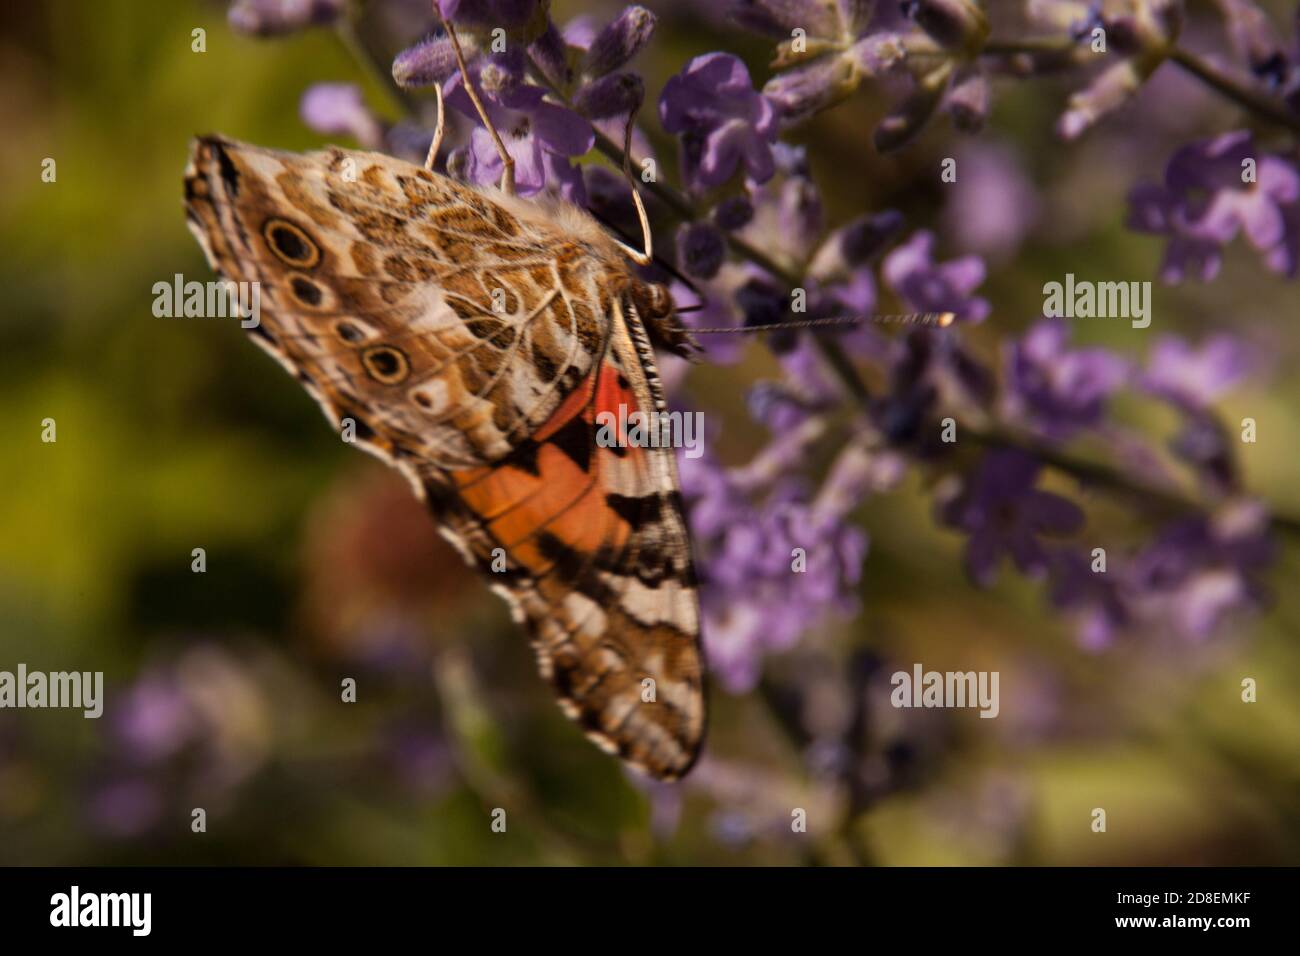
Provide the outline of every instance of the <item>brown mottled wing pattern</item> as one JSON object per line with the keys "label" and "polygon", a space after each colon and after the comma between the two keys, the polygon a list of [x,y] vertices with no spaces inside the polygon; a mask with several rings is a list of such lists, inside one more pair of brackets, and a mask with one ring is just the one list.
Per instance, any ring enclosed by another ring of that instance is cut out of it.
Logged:
{"label": "brown mottled wing pattern", "polygon": [[[595,416],[601,410],[662,408],[652,355],[636,313],[624,295],[628,272],[612,243],[588,217],[484,193],[387,156],[334,149],[300,156],[207,137],[196,141],[185,182],[187,218],[213,266],[229,280],[260,283],[261,324],[249,332],[314,395],[336,426],[352,421],[358,443],[397,466],[429,502],[447,535],[508,601],[531,635],[543,675],[553,683],[563,707],[600,745],[654,776],[675,779],[694,762],[705,730],[697,596],[671,449],[601,448],[595,441]],[[505,571],[493,571],[493,556],[504,553]]]}

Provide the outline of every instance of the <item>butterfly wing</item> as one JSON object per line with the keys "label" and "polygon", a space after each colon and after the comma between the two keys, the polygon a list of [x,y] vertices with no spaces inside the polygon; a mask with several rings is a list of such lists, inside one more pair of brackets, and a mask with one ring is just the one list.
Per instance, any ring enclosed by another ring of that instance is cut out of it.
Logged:
{"label": "butterfly wing", "polygon": [[439,518],[445,533],[508,601],[533,641],[542,673],[553,684],[563,708],[598,744],[653,776],[672,780],[688,770],[700,749],[705,723],[697,599],[672,450],[600,447],[595,441],[597,414],[660,407],[652,353],[630,304],[618,294],[617,269],[597,238],[551,228],[460,184],[389,157],[336,150],[300,156],[209,138],[197,141],[186,179],[187,215],[214,268],[233,281],[259,282],[263,307],[255,338],[309,389],[336,424],[354,423],[358,443],[400,467]]}
{"label": "butterfly wing", "polygon": [[543,676],[550,680],[564,709],[598,745],[657,778],[674,779],[687,772],[697,757],[704,733],[705,715],[696,585],[671,448],[605,447],[596,442],[598,415],[650,410],[655,404],[646,362],[624,323],[620,303],[607,347],[595,371],[535,436],[535,444],[492,466],[427,477],[428,498],[467,557],[488,575],[530,633]]}
{"label": "butterfly wing", "polygon": [[599,304],[614,295],[599,252],[540,223],[524,221],[476,190],[388,156],[335,149],[300,156],[209,137],[196,140],[185,182],[187,218],[214,268],[229,280],[259,284],[261,316],[251,335],[305,385],[336,424],[350,418],[363,447],[387,457],[428,459],[447,467],[470,466],[501,458],[550,418],[569,392],[590,373],[604,335]]}

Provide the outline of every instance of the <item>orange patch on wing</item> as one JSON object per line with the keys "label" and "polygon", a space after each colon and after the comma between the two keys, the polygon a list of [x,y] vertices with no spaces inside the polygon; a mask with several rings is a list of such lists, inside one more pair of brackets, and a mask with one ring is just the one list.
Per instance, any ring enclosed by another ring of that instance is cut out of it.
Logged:
{"label": "orange patch on wing", "polygon": [[638,407],[629,387],[619,386],[617,370],[605,364],[569,395],[537,434],[536,474],[512,464],[463,470],[452,475],[464,504],[481,518],[494,539],[506,548],[511,560],[541,577],[553,564],[538,547],[538,539],[543,532],[580,554],[591,554],[602,548],[620,550],[626,543],[632,530],[607,504],[597,462],[609,451],[592,447],[593,472],[584,472],[572,457],[548,441],[575,418],[581,417],[591,423],[594,442],[597,412],[607,411],[618,417],[620,403],[630,412]]}

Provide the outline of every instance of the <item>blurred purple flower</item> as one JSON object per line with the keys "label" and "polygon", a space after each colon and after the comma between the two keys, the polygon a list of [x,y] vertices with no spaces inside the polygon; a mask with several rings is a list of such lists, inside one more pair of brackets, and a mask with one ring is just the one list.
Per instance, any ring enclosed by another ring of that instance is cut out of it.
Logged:
{"label": "blurred purple flower", "polygon": [[910,307],[918,311],[954,311],[959,321],[981,323],[991,311],[987,301],[971,294],[985,279],[985,268],[981,258],[973,255],[936,265],[932,257],[934,241],[933,233],[923,230],[915,233],[912,238],[889,254],[884,260],[882,272],[887,283]]}
{"label": "blurred purple flower", "polygon": [[[750,690],[758,680],[764,655],[792,648],[807,630],[822,623],[828,614],[852,615],[857,608],[856,590],[867,548],[866,533],[844,520],[873,482],[869,459],[845,453],[812,503],[807,503],[791,475],[807,456],[801,445],[782,436],[773,446],[783,445],[779,460],[768,461],[744,478],[744,469],[723,469],[706,458],[681,460],[682,490],[689,504],[690,521],[700,557],[701,596],[709,663],[724,687],[735,694]],[[760,502],[754,502],[753,475],[777,482]]]}
{"label": "blurred purple flower", "polygon": [[724,260],[726,249],[724,237],[717,227],[707,222],[682,223],[677,232],[677,250],[678,264],[685,273],[696,278],[711,279],[716,275]]}
{"label": "blurred purple flower", "polygon": [[455,762],[452,750],[445,736],[429,729],[427,723],[400,722],[385,731],[385,743],[382,752],[390,768],[408,788],[427,797],[441,794],[455,778]]}
{"label": "blurred purple flower", "polygon": [[753,89],[748,71],[738,58],[730,54],[718,52],[694,58],[682,72],[669,79],[660,98],[660,119],[666,131],[681,136],[685,176],[695,187],[708,188],[724,184],[742,164],[748,177],[758,182],[767,181],[775,171],[771,145],[776,139],[775,110],[771,101]]}
{"label": "blurred purple flower", "polygon": [[1231,502],[1214,515],[1197,515],[1172,525],[1133,558],[1129,584],[1134,593],[1133,602],[1145,619],[1169,626],[1178,634],[1194,639],[1206,639],[1230,612],[1263,603],[1268,596],[1258,576],[1272,562],[1273,550],[1266,510],[1257,502],[1239,500]]}
{"label": "blurred purple flower", "polygon": [[902,214],[894,210],[886,210],[880,213],[860,216],[832,232],[824,239],[811,259],[808,273],[823,283],[851,277],[861,267],[877,256],[904,225]]}
{"label": "blurred purple flower", "polygon": [[724,200],[715,207],[712,214],[715,224],[724,231],[734,231],[742,228],[752,220],[754,213],[753,204],[747,196],[733,196]]}
{"label": "blurred purple flower", "polygon": [[1100,651],[1110,646],[1118,632],[1129,624],[1130,617],[1121,596],[1118,568],[1108,568],[1105,572],[1093,570],[1093,563],[1087,555],[1073,549],[1061,549],[1053,554],[1051,560],[1051,583],[1049,593],[1052,604],[1068,613],[1074,620],[1079,646],[1091,651]]}
{"label": "blurred purple flower", "polygon": [[956,156],[961,176],[950,188],[951,198],[945,210],[947,231],[961,247],[970,249],[988,258],[1002,259],[1014,253],[1039,216],[1039,198],[1032,181],[1026,176],[1018,153],[1007,145],[982,139],[967,144]]}
{"label": "blurred purple flower", "polygon": [[872,402],[872,418],[886,439],[894,446],[912,446],[912,451],[922,457],[937,457],[952,449],[938,441],[938,430],[923,427],[938,402],[951,407],[970,406],[985,407],[991,402],[995,385],[991,372],[961,347],[959,337],[947,331],[920,328],[889,344],[885,360],[888,371],[888,390]]}
{"label": "blurred purple flower", "polygon": [[92,788],[87,801],[85,810],[90,826],[97,831],[112,838],[123,839],[139,837],[148,831],[161,820],[164,809],[164,800],[156,784],[146,779],[124,778],[107,781]]}
{"label": "blurred purple flower", "polygon": [[1052,439],[1067,439],[1080,430],[1096,426],[1102,422],[1108,397],[1130,379],[1131,363],[1103,348],[1068,348],[1069,328],[1061,319],[1046,319],[1036,323],[1019,339],[1005,346],[1008,381],[1008,404],[1010,413]]}
{"label": "blurred purple flower", "polygon": [[977,585],[990,586],[995,579],[999,562],[1004,555],[1009,555],[1024,575],[1039,576],[1049,568],[1048,554],[1038,539],[1042,534],[1067,535],[1078,532],[1084,525],[1084,514],[1074,503],[1058,495],[1034,488],[1041,466],[1034,458],[1016,449],[996,449],[986,453],[974,473],[967,477],[961,492],[939,505],[940,522],[969,534],[965,555],[966,571]]}
{"label": "blurred purple flower", "polygon": [[991,93],[987,77],[982,72],[972,71],[956,79],[949,88],[943,102],[943,107],[949,114],[957,130],[966,133],[977,133],[981,131],[987,119],[991,105]]}
{"label": "blurred purple flower", "polygon": [[750,220],[739,232],[740,236],[779,262],[793,269],[798,269],[811,256],[824,228],[824,215],[820,193],[810,176],[807,165],[806,150],[778,142],[772,152],[775,172],[780,174],[761,182],[749,179],[746,184],[753,212]]}
{"label": "blurred purple flower", "polygon": [[1209,338],[1197,349],[1178,336],[1163,336],[1155,343],[1140,381],[1143,389],[1190,411],[1202,411],[1258,369],[1258,358],[1251,349],[1233,336],[1222,334]]}
{"label": "blurred purple flower", "polygon": [[165,759],[176,753],[202,731],[201,722],[184,690],[169,674],[156,671],[144,675],[124,693],[122,701],[115,711],[112,728],[130,760],[146,764]]}
{"label": "blurred purple flower", "polygon": [[[1278,156],[1259,153],[1249,131],[1238,131],[1190,144],[1176,152],[1167,166],[1163,185],[1141,184],[1130,192],[1128,225],[1136,231],[1167,236],[1168,241],[1160,275],[1165,282],[1177,283],[1190,273],[1206,282],[1217,275],[1222,259],[1222,247],[1243,231],[1251,245],[1264,254],[1267,267],[1275,272],[1294,277],[1297,266],[1295,250],[1300,240],[1300,175],[1293,164]],[[1251,164],[1256,172],[1254,182],[1243,181]]]}
{"label": "blurred purple flower", "polygon": [[777,38],[789,38],[795,28],[803,29],[809,37],[835,39],[839,37],[841,26],[836,5],[815,0],[730,0],[726,9],[730,19],[743,29]]}
{"label": "blurred purple flower", "polygon": [[317,83],[307,89],[300,103],[300,115],[304,123],[313,130],[327,136],[344,135],[349,136],[368,149],[378,149],[384,142],[383,126],[364,103],[360,88],[354,84],[342,83]]}
{"label": "blurred purple flower", "polygon": [[338,17],[345,0],[235,0],[227,12],[228,23],[235,32],[260,36],[281,36],[311,26],[331,24]]}

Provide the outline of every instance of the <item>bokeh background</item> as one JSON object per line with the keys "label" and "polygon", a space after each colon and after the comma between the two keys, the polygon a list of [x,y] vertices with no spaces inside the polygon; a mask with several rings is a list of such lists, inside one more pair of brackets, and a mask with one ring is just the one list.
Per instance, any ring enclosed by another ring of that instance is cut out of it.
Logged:
{"label": "bokeh background", "polygon": [[[229,321],[153,317],[153,283],[210,274],[181,214],[181,176],[191,135],[210,131],[295,151],[325,142],[298,119],[301,94],[319,80],[359,82],[377,112],[396,118],[398,104],[331,29],[308,30],[271,42],[231,33],[220,2],[5,4],[0,74],[0,410],[0,669],[103,670],[108,690],[104,718],[92,722],[75,711],[0,711],[0,863],[621,864],[1300,864],[1300,551],[1287,535],[1270,574],[1273,602],[1200,643],[1133,639],[1099,652],[1082,649],[1036,585],[1010,574],[981,591],[961,572],[962,537],[937,525],[923,475],[867,503],[857,516],[872,537],[855,617],[834,620],[765,662],[764,681],[743,695],[713,689],[708,757],[684,786],[648,787],[588,744],[558,711],[505,607],[459,562],[397,476],[338,440],[308,396]],[[980,252],[991,265],[982,293],[994,306],[971,346],[988,357],[1039,314],[1042,282],[1064,275],[1155,277],[1162,243],[1123,229],[1125,193],[1137,179],[1157,179],[1177,144],[1238,126],[1237,111],[1178,74],[1159,75],[1135,106],[1081,141],[1063,145],[1051,129],[1075,81],[1051,78],[1002,86],[984,136],[969,140],[938,122],[906,150],[881,157],[869,138],[887,103],[872,86],[798,130],[833,226],[886,206],[937,232],[948,253]],[[1261,438],[1241,453],[1245,485],[1281,514],[1300,514],[1300,393],[1297,289],[1237,244],[1214,284],[1156,285],[1154,328],[1080,322],[1077,338],[1140,356],[1160,329],[1192,337],[1229,329],[1269,354],[1271,368],[1222,400],[1224,420],[1257,419]],[[739,54],[762,79],[771,47],[687,2],[650,2],[660,27],[637,61],[652,98],[689,57],[718,48]],[[766,438],[745,413],[745,390],[777,367],[760,342],[749,343],[739,363],[690,371],[690,394],[722,426],[715,449],[722,460],[746,460]],[[931,670],[1000,670],[1003,713],[990,722],[969,711],[892,711],[888,673],[918,660]],[[871,796],[854,800],[822,773],[807,728],[837,721],[850,700],[868,698],[859,750]],[[979,176],[945,187],[933,172],[945,155],[1016,177],[1018,202],[978,213]],[[1090,522],[1113,534],[1142,519],[1140,510],[1090,499]],[[555,2],[555,18],[614,15],[618,4]],[[1135,401],[1125,414],[1159,433],[1168,413]],[[790,832],[792,807],[808,810],[808,834]],[[1242,677],[1259,681],[1258,703],[1240,702]],[[673,151],[650,113],[645,126],[665,156]],[[1108,810],[1108,833],[1090,831],[1092,807]],[[191,833],[191,808],[207,809],[207,833]],[[493,807],[508,810],[508,833],[490,831]],[[42,158],[57,159],[57,183],[41,182]],[[192,548],[206,549],[207,573],[191,573]],[[340,701],[341,680],[358,681],[357,703]],[[57,443],[41,443],[42,419],[57,420]],[[194,28],[207,30],[207,52],[191,52]],[[1283,24],[1293,8],[1265,6]]]}

